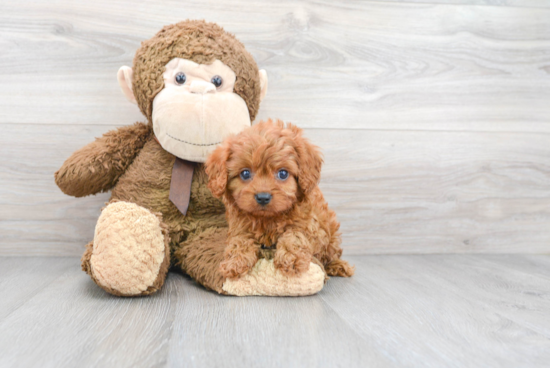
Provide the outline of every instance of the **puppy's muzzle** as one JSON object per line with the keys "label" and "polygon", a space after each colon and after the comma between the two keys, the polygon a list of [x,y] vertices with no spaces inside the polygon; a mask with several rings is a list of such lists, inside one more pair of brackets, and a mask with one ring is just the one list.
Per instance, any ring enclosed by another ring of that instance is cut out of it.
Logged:
{"label": "puppy's muzzle", "polygon": [[257,193],[255,196],[256,202],[261,205],[264,206],[270,203],[271,199],[272,199],[272,195],[269,193],[261,192],[263,193]]}

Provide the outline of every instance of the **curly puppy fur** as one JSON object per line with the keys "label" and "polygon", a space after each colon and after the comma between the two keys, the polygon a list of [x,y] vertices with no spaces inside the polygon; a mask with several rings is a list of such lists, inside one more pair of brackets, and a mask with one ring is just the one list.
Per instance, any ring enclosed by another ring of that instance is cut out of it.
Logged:
{"label": "curly puppy fur", "polygon": [[[262,248],[275,246],[274,265],[282,274],[290,276],[299,275],[307,271],[311,262],[320,261],[328,275],[350,277],[355,269],[340,258],[342,253],[339,226],[335,213],[329,208],[317,184],[320,178],[322,159],[319,149],[303,137],[301,129],[291,124],[286,125],[281,121],[274,122],[270,120],[258,124],[227,140],[213,152],[206,162],[206,172],[209,177],[208,187],[216,197],[222,197],[226,208],[226,215],[229,225],[228,238],[223,261],[220,265],[221,274],[231,279],[244,275],[257,263]],[[256,199],[257,193],[269,193],[271,198],[268,204],[261,205]],[[281,169],[289,173],[287,179],[282,179],[277,175]],[[248,180],[241,177],[242,170],[247,170],[252,174]]]}

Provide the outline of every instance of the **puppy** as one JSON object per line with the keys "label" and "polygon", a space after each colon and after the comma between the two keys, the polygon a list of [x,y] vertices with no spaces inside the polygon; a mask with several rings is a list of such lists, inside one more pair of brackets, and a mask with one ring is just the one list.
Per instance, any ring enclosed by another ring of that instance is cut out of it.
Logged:
{"label": "puppy", "polygon": [[236,278],[247,273],[257,262],[263,249],[274,249],[273,261],[276,269],[288,276],[300,275],[308,270],[311,262],[322,265],[328,275],[348,277],[353,275],[355,269],[339,258],[342,253],[339,226],[335,213],[329,208],[318,186],[323,161],[319,149],[302,136],[302,130],[294,125],[270,120],[255,125],[235,136],[229,137],[207,158],[206,171],[209,177],[208,187],[216,197],[222,198],[226,208],[226,215],[229,226],[227,244],[220,270],[224,277]]}

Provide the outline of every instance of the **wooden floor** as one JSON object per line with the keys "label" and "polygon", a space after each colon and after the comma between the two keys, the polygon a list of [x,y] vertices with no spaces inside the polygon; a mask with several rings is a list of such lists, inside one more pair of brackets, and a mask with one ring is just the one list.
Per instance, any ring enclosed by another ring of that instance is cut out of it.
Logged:
{"label": "wooden floor", "polygon": [[0,258],[0,367],[330,367],[547,367],[550,360],[550,256],[538,255],[390,255],[347,257],[357,268],[357,274],[351,279],[332,278],[319,295],[304,298],[226,297],[206,291],[183,275],[171,273],[162,292],[150,297],[124,299],[103,293],[80,269],[78,258]]}

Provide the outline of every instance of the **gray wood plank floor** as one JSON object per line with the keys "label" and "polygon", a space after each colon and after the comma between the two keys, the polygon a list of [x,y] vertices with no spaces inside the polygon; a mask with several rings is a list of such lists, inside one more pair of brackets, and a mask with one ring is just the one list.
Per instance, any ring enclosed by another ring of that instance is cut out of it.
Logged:
{"label": "gray wood plank floor", "polygon": [[357,266],[357,274],[351,279],[332,278],[319,295],[301,298],[225,297],[206,291],[185,276],[171,273],[163,290],[152,297],[123,299],[103,293],[80,269],[78,258],[0,258],[0,367],[281,367],[547,367],[550,360],[550,255],[389,255],[384,256],[352,256],[347,258]]}

